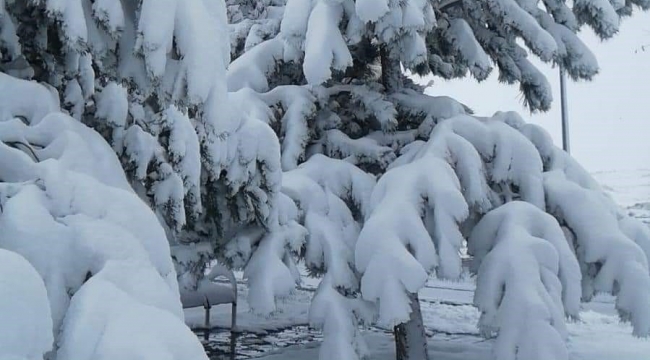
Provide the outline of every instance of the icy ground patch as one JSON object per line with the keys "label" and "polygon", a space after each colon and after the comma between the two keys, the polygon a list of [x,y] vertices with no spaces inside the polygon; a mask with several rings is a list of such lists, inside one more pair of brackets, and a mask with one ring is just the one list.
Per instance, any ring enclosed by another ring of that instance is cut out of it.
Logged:
{"label": "icy ground patch", "polygon": [[[238,323],[242,333],[238,338],[237,359],[292,360],[317,359],[321,338],[320,332],[308,329],[309,302],[318,284],[317,280],[305,278],[305,283],[281,304],[278,312],[267,318],[253,315],[244,300],[240,300],[238,311]],[[479,316],[478,311],[471,305],[475,286],[472,278],[465,276],[463,281],[456,283],[430,279],[419,295],[429,342],[429,354],[433,360],[491,360],[492,342],[480,337],[476,326]],[[609,360],[613,359],[646,360],[650,357],[650,339],[633,338],[630,324],[621,324],[613,306],[614,298],[610,296],[598,296],[590,303],[582,305],[581,320],[567,324],[571,337],[570,342],[571,360]],[[616,172],[602,172],[594,174],[616,201],[636,217],[650,224],[650,169]],[[205,346],[211,359],[228,359],[224,354],[229,348],[229,336],[230,306],[225,305],[212,309],[212,322],[217,329]],[[391,332],[378,328],[370,328],[363,332],[372,354],[372,360],[389,360],[394,358],[394,345]],[[185,310],[186,321],[193,329],[202,327],[204,313],[202,308]],[[238,299],[246,299],[247,290],[241,279],[241,274],[237,274],[240,282]]]}

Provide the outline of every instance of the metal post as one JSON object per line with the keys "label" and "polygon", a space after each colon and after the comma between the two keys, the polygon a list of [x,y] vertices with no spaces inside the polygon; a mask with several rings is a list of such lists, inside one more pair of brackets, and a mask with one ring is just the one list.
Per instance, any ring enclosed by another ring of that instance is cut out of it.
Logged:
{"label": "metal post", "polygon": [[232,303],[231,324],[231,336],[230,353],[231,351],[230,358],[231,360],[235,360],[236,356],[236,346],[237,326],[236,322],[237,312],[237,303],[236,301]]}
{"label": "metal post", "polygon": [[209,340],[210,330],[211,330],[210,317],[210,311],[211,307],[210,303],[206,300],[206,304],[204,305],[205,311],[205,318],[204,323],[205,329],[204,336],[204,340],[207,341]]}
{"label": "metal post", "polygon": [[569,128],[568,119],[568,105],[567,100],[566,87],[565,72],[562,66],[560,66],[560,81],[561,103],[562,129],[562,136],[563,150],[570,154]]}

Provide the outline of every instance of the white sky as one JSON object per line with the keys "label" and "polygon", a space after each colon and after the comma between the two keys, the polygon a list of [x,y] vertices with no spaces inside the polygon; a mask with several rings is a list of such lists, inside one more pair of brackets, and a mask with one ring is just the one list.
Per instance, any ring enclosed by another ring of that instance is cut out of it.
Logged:
{"label": "white sky", "polygon": [[[590,30],[584,30],[580,36],[595,54],[599,62],[600,72],[592,82],[575,83],[567,78],[571,154],[590,171],[634,169],[650,169],[650,47],[644,52],[634,52],[644,45],[650,45],[650,15],[647,11],[623,20],[620,33],[614,38],[602,43]],[[521,113],[527,121],[537,123],[549,131],[557,144],[561,146],[560,92],[558,71],[546,65],[540,65],[553,87],[554,100],[552,109],[547,113],[531,115],[523,108],[517,84],[512,86],[497,83],[496,70],[491,78],[479,84],[470,78],[448,81],[436,78],[434,85],[427,92],[433,95],[445,95],[453,97],[469,106],[479,115],[490,115],[497,111],[515,110]]]}

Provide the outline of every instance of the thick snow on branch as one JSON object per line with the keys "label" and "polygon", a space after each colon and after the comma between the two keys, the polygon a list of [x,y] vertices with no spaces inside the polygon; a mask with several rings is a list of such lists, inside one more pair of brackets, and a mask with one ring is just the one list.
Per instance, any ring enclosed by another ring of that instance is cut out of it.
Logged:
{"label": "thick snow on branch", "polygon": [[244,276],[248,281],[249,288],[248,303],[254,312],[263,315],[267,315],[276,311],[276,299],[288,296],[300,281],[300,277],[294,258],[303,245],[306,234],[305,229],[293,220],[287,224],[281,224],[262,236],[245,269]]}
{"label": "thick snow on branch", "polygon": [[469,109],[459,102],[447,96],[431,96],[423,94],[411,89],[404,89],[390,95],[390,99],[394,102],[397,110],[410,118],[417,117],[422,117],[423,119],[418,127],[418,136],[424,138],[428,138],[435,125],[442,119],[451,118],[457,115],[471,113]]}
{"label": "thick snow on branch", "polygon": [[27,360],[34,360],[43,359],[44,354],[50,351],[53,344],[52,321],[46,288],[40,275],[25,258],[14,252],[0,248],[0,296],[3,300],[0,304],[0,358]]}
{"label": "thick snow on branch", "polygon": [[388,147],[379,145],[374,139],[367,137],[352,139],[343,132],[337,129],[333,129],[326,132],[321,140],[325,151],[328,156],[341,159],[350,158],[356,164],[378,164],[383,170],[395,159],[395,155],[392,149]]}
{"label": "thick snow on branch", "polygon": [[[186,359],[208,360],[204,350],[194,334],[175,316],[130,295],[128,290],[137,289],[141,283],[131,285],[132,289],[125,289],[114,282],[122,280],[132,275],[124,272],[133,269],[121,268],[121,263],[116,265],[92,278],[76,293],[71,302],[68,315],[64,321],[60,347],[58,351],[58,358],[86,360],[101,360],[133,358],[152,360],[164,358],[177,360]],[[141,281],[147,278],[139,276],[137,279]],[[101,331],[88,331],[100,327]],[[146,294],[153,298],[154,294]]]}
{"label": "thick snow on branch", "polygon": [[250,285],[248,300],[254,312],[261,314],[269,314],[276,310],[276,300],[289,295],[300,281],[300,275],[296,267],[296,258],[303,257],[307,266],[315,275],[325,274],[315,295],[310,312],[310,324],[325,331],[325,338],[335,347],[322,347],[321,359],[329,359],[332,353],[341,354],[357,354],[350,359],[359,358],[365,353],[362,338],[359,332],[357,316],[366,314],[367,318],[372,314],[367,304],[353,294],[359,290],[358,279],[354,269],[354,248],[360,226],[355,219],[355,212],[360,212],[359,216],[363,216],[375,182],[374,177],[344,161],[331,159],[321,155],[315,155],[295,169],[283,174],[282,192],[278,198],[278,225],[263,232],[252,228],[239,232],[238,237],[228,245],[229,251],[226,256],[238,256],[248,260],[243,271]]}
{"label": "thick snow on branch", "polygon": [[620,20],[615,8],[613,6],[613,2],[605,0],[576,0],[573,7],[574,12],[578,20],[583,23],[590,25],[601,38],[609,38],[618,32]]}
{"label": "thick snow on branch", "polygon": [[457,48],[467,66],[469,67],[472,74],[476,79],[481,80],[486,79],[492,70],[492,66],[490,58],[485,52],[476,39],[472,30],[468,23],[463,19],[452,19],[447,30],[447,36],[453,41],[453,45]]}
{"label": "thick snow on branch", "polygon": [[314,155],[305,163],[300,166],[298,172],[302,172],[319,184],[330,191],[339,198],[351,202],[361,214],[362,217],[368,214],[371,201],[371,194],[375,185],[375,181],[374,177],[363,172],[354,166],[345,162],[341,162],[335,159],[331,159],[322,155]]}
{"label": "thick snow on branch", "polygon": [[359,232],[359,226],[352,211],[364,213],[370,199],[370,192],[375,184],[375,178],[345,161],[331,159],[321,155],[315,155],[296,169],[285,173],[283,179],[283,192],[295,202],[299,209],[299,217],[307,230],[308,234],[304,256],[305,263],[309,270],[316,274],[325,274],[314,296],[310,310],[310,324],[323,330],[325,337],[324,343],[321,347],[320,359],[342,358],[347,359],[360,359],[367,353],[359,330],[357,317],[367,321],[372,313],[368,304],[355,295],[359,289],[359,283],[354,264],[354,248]]}
{"label": "thick snow on branch", "polygon": [[380,178],[372,194],[370,212],[360,233],[355,252],[356,267],[362,273],[361,288],[364,299],[379,303],[379,322],[393,326],[408,320],[410,311],[408,293],[416,293],[424,284],[430,271],[436,269],[440,276],[453,278],[460,274],[460,259],[459,250],[463,239],[457,225],[468,216],[468,208],[461,192],[460,183],[451,166],[446,162],[432,155],[426,155],[408,164],[393,168]]}
{"label": "thick snow on branch", "polygon": [[[176,276],[164,230],[151,210],[132,190],[111,147],[95,132],[68,116],[55,112],[43,117],[29,117],[22,107],[29,98],[35,105],[47,102],[51,94],[41,91],[29,92],[29,83],[2,75],[0,79],[1,86],[23,101],[13,108],[8,104],[3,105],[2,114],[26,116],[26,121],[6,117],[0,118],[0,207],[0,248],[18,253],[28,261],[42,279],[49,303],[49,312],[40,307],[30,310],[30,314],[50,317],[32,322],[37,332],[45,324],[49,324],[50,348],[62,359],[150,358],[151,345],[155,348],[155,358],[184,359],[206,359],[200,344],[183,323]],[[28,337],[25,349],[11,349],[15,354],[35,359],[36,351],[43,351],[43,334],[34,334],[38,338]],[[33,289],[33,302],[40,302],[38,291]],[[29,286],[34,287],[30,276],[26,274]],[[137,337],[123,335],[133,333],[135,328]],[[2,312],[0,317],[10,316]]]}
{"label": "thick snow on branch", "polygon": [[544,182],[550,212],[570,229],[575,238],[574,247],[583,270],[582,297],[588,300],[597,292],[613,293],[617,296],[616,307],[622,319],[631,321],[636,336],[647,336],[650,332],[650,313],[648,305],[650,301],[650,276],[648,272],[648,260],[642,248],[622,231],[618,221],[616,208],[608,207],[602,200],[602,196],[595,191],[583,188],[567,179],[560,171],[546,173]]}
{"label": "thick snow on branch", "polygon": [[461,115],[441,122],[434,130],[433,134],[440,132],[452,132],[469,141],[479,153],[484,161],[488,179],[492,184],[504,187],[515,185],[518,189],[518,194],[511,194],[506,190],[504,196],[505,201],[513,200],[513,196],[520,196],[522,200],[531,203],[544,210],[544,193],[542,183],[542,177],[543,165],[537,150],[530,141],[519,132],[504,123],[490,119],[483,120],[464,115]]}
{"label": "thick snow on branch", "polygon": [[[59,98],[58,93],[49,91],[51,90],[34,82],[21,81],[17,81],[12,77],[0,72],[0,93],[5,94],[19,93],[31,95],[26,97],[10,96],[4,96],[0,97],[0,119],[4,120],[8,120],[14,117],[20,118],[24,118],[32,124],[37,124],[49,113],[59,110]],[[39,99],[39,102],[34,103],[34,99]]]}
{"label": "thick snow on branch", "polygon": [[300,162],[304,160],[306,147],[310,139],[311,132],[309,120],[314,117],[317,109],[316,102],[316,98],[308,88],[292,85],[278,86],[266,94],[259,94],[263,98],[270,107],[275,106],[279,107],[283,113],[281,121],[282,153],[282,168],[285,172],[296,168]]}
{"label": "thick snow on branch", "polygon": [[287,0],[283,18],[281,23],[280,36],[287,44],[287,60],[297,60],[302,56],[304,49],[304,42],[308,27],[311,11],[315,0]]}
{"label": "thick snow on branch", "polygon": [[371,192],[375,184],[374,177],[344,161],[331,159],[321,155],[315,155],[296,169],[285,173],[283,177],[283,193],[287,194],[298,206],[304,225],[309,232],[309,238],[306,245],[305,262],[308,267],[317,272],[328,272],[333,286],[353,290],[357,289],[357,281],[354,271],[353,251],[359,230],[353,210],[359,212],[358,217],[363,216],[368,206]]}
{"label": "thick snow on branch", "polygon": [[362,273],[361,288],[363,298],[378,304],[380,322],[391,325],[409,320],[409,293],[416,293],[424,283],[429,272],[435,269],[438,276],[453,278],[459,274],[460,262],[458,251],[467,232],[469,253],[474,256],[472,271],[479,273],[475,303],[483,313],[479,325],[487,336],[496,335],[495,354],[497,359],[567,359],[565,316],[578,317],[581,297],[588,300],[597,290],[618,294],[617,306],[623,320],[631,320],[636,335],[646,335],[649,328],[647,305],[650,291],[647,254],[650,247],[650,231],[621,212],[590,175],[568,155],[553,145],[549,135],[540,127],[525,124],[517,114],[499,112],[492,118],[478,118],[462,115],[438,121],[426,142],[414,142],[402,148],[402,154],[379,180],[373,191],[370,210],[360,234],[355,253],[357,269]]}
{"label": "thick snow on branch", "polygon": [[[219,129],[214,130],[206,129],[203,154],[210,165],[207,169],[211,179],[222,181],[227,188],[229,196],[243,196],[250,202],[254,210],[240,220],[247,220],[256,219],[264,226],[272,227],[277,220],[276,198],[281,185],[281,152],[278,138],[269,125],[263,121],[269,119],[259,119],[254,117],[248,112],[243,110],[248,104],[238,101],[243,99],[229,94],[233,111],[230,118],[225,122],[219,124]],[[252,143],[249,139],[256,139]]]}
{"label": "thick snow on branch", "polygon": [[556,219],[530,204],[516,201],[502,206],[485,215],[474,229],[468,241],[469,251],[474,257],[473,271],[478,272],[477,285],[474,302],[481,312],[479,327],[486,336],[497,334],[494,350],[495,358],[500,360],[505,359],[568,359],[568,351],[564,342],[568,335],[564,323],[564,314],[578,316],[580,297],[580,268]]}
{"label": "thick snow on branch", "polygon": [[526,123],[519,114],[512,112],[497,112],[491,119],[503,122],[517,130],[529,140],[536,148],[542,161],[545,172],[556,170],[561,171],[570,181],[575,183],[586,189],[594,190],[608,205],[606,205],[613,209],[617,208],[613,200],[603,190],[599,183],[572,157],[554,144],[550,135],[545,129],[538,125]]}
{"label": "thick snow on branch", "polygon": [[322,84],[331,78],[332,74],[331,69],[338,70],[343,70],[352,65],[352,56],[343,36],[339,29],[339,24],[342,20],[344,12],[343,5],[338,2],[332,2],[325,0],[315,0],[316,4],[311,12],[305,36],[303,70],[308,83],[316,85]]}
{"label": "thick snow on branch", "polygon": [[519,116],[513,113],[499,113],[494,116],[517,129],[535,144],[543,160],[546,171],[544,175],[544,184],[548,211],[556,217],[562,225],[570,229],[570,236],[583,272],[582,291],[582,298],[589,301],[596,292],[612,292],[618,295],[617,307],[623,319],[631,319],[635,334],[644,335],[648,333],[650,325],[647,312],[642,304],[650,301],[646,287],[638,285],[648,283],[648,264],[650,244],[650,232],[645,225],[625,214],[603,190],[599,184],[571,157],[553,144],[550,135],[541,127],[531,124],[525,124]]}
{"label": "thick snow on branch", "polygon": [[542,28],[535,18],[518,4],[517,0],[488,0],[487,3],[491,13],[498,19],[502,20],[504,25],[516,29],[529,48],[544,61],[549,61],[557,50],[557,44],[551,35]]}
{"label": "thick snow on branch", "polygon": [[359,329],[359,319],[367,321],[372,320],[373,308],[369,304],[355,297],[347,297],[340,293],[331,283],[329,274],[325,274],[314,296],[310,309],[310,326],[321,329],[324,335],[319,354],[319,360],[340,359],[360,360],[365,359],[369,352]]}
{"label": "thick snow on branch", "polygon": [[268,77],[276,67],[276,63],[283,59],[284,47],[282,40],[278,38],[275,38],[261,43],[245,53],[231,63],[228,69],[227,78],[228,91],[234,92],[247,87],[259,92],[265,92],[269,90]]}

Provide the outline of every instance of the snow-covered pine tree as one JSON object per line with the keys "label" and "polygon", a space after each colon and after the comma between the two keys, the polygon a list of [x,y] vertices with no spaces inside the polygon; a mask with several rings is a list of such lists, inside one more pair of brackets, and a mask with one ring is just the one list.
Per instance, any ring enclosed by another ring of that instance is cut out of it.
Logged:
{"label": "snow-covered pine tree", "polygon": [[118,358],[207,360],[204,350],[196,337],[184,323],[176,276],[164,230],[153,212],[132,189],[113,150],[101,135],[60,111],[58,94],[50,88],[1,73],[0,80],[0,295],[0,359],[54,359],[105,360]]}
{"label": "snow-covered pine tree", "polygon": [[[226,5],[223,1],[133,0],[116,1],[110,0],[29,0],[0,2],[2,70],[13,75],[38,80],[59,90],[62,105],[71,115],[97,130],[109,141],[120,158],[133,187],[156,211],[172,244],[183,284],[193,286],[208,261],[216,256],[214,249],[223,249],[224,242],[246,226],[273,228],[277,219],[276,198],[280,188],[280,171],[276,137],[268,126],[254,118],[247,118],[229,109],[224,71],[230,60],[230,45],[226,36]],[[253,17],[255,9],[242,6],[238,11]],[[247,145],[251,138],[257,139],[257,149]]]}
{"label": "snow-covered pine tree", "polygon": [[[650,8],[648,0],[628,1],[585,0],[577,2],[497,0],[474,1],[378,0],[288,0],[281,11],[281,2],[273,3],[275,15],[283,11],[279,33],[274,38],[275,25],[268,28],[258,45],[234,51],[237,57],[227,75],[228,87],[250,115],[266,120],[277,132],[282,148],[282,167],[286,175],[321,162],[324,154],[332,164],[344,162],[355,166],[346,171],[363,171],[380,177],[362,211],[349,202],[345,203],[362,230],[355,242],[355,287],[335,286],[337,293],[351,300],[359,296],[376,304],[379,323],[394,326],[399,359],[427,359],[426,342],[416,293],[431,272],[451,279],[460,275],[459,249],[466,240],[474,257],[473,270],[480,276],[475,302],[483,314],[480,325],[485,335],[498,337],[495,349],[499,359],[544,356],[557,359],[565,358],[563,316],[577,316],[580,297],[587,300],[595,290],[619,293],[618,307],[624,319],[632,319],[636,334],[647,334],[647,312],[638,304],[647,303],[648,287],[621,288],[622,281],[644,285],[648,280],[647,254],[648,233],[620,212],[579,165],[553,146],[544,130],[524,123],[514,114],[499,114],[489,119],[470,117],[468,108],[448,98],[427,96],[403,74],[402,69],[449,78],[470,75],[481,81],[497,66],[501,81],[518,84],[531,111],[548,109],[553,99],[548,82],[528,58],[528,50],[544,61],[563,66],[573,79],[590,79],[599,71],[595,57],[575,34],[585,23],[604,39],[616,33],[621,16],[630,14],[633,7]],[[584,190],[590,204],[573,202],[575,214],[602,211],[609,236],[595,241],[581,221],[562,208],[566,196],[553,193],[574,186]],[[326,340],[335,337],[341,353],[352,359],[364,356],[357,335],[342,341],[340,334],[353,334],[314,321],[324,327]],[[326,272],[318,294],[331,287],[330,272],[340,273],[346,262],[328,262],[326,254],[320,262],[308,261],[308,266]],[[501,260],[542,281],[530,283],[506,276]],[[295,220],[309,229],[302,254],[307,257],[318,235],[299,214]],[[524,338],[509,312],[526,315],[534,325]],[[304,214],[305,206],[289,183],[283,188]],[[617,255],[607,256],[599,252],[604,243],[622,246]],[[521,262],[508,256],[514,246],[529,261]],[[546,344],[558,350],[534,354],[529,350]],[[236,36],[260,40],[258,33],[242,31]],[[623,272],[613,272],[609,265],[629,263]],[[322,348],[321,359],[329,358],[328,348]],[[268,18],[255,17],[255,21],[269,24]],[[507,294],[500,292],[504,283],[508,284]],[[257,1],[259,10],[269,3]],[[316,181],[325,190],[331,185]],[[576,287],[582,277],[582,291]]]}

